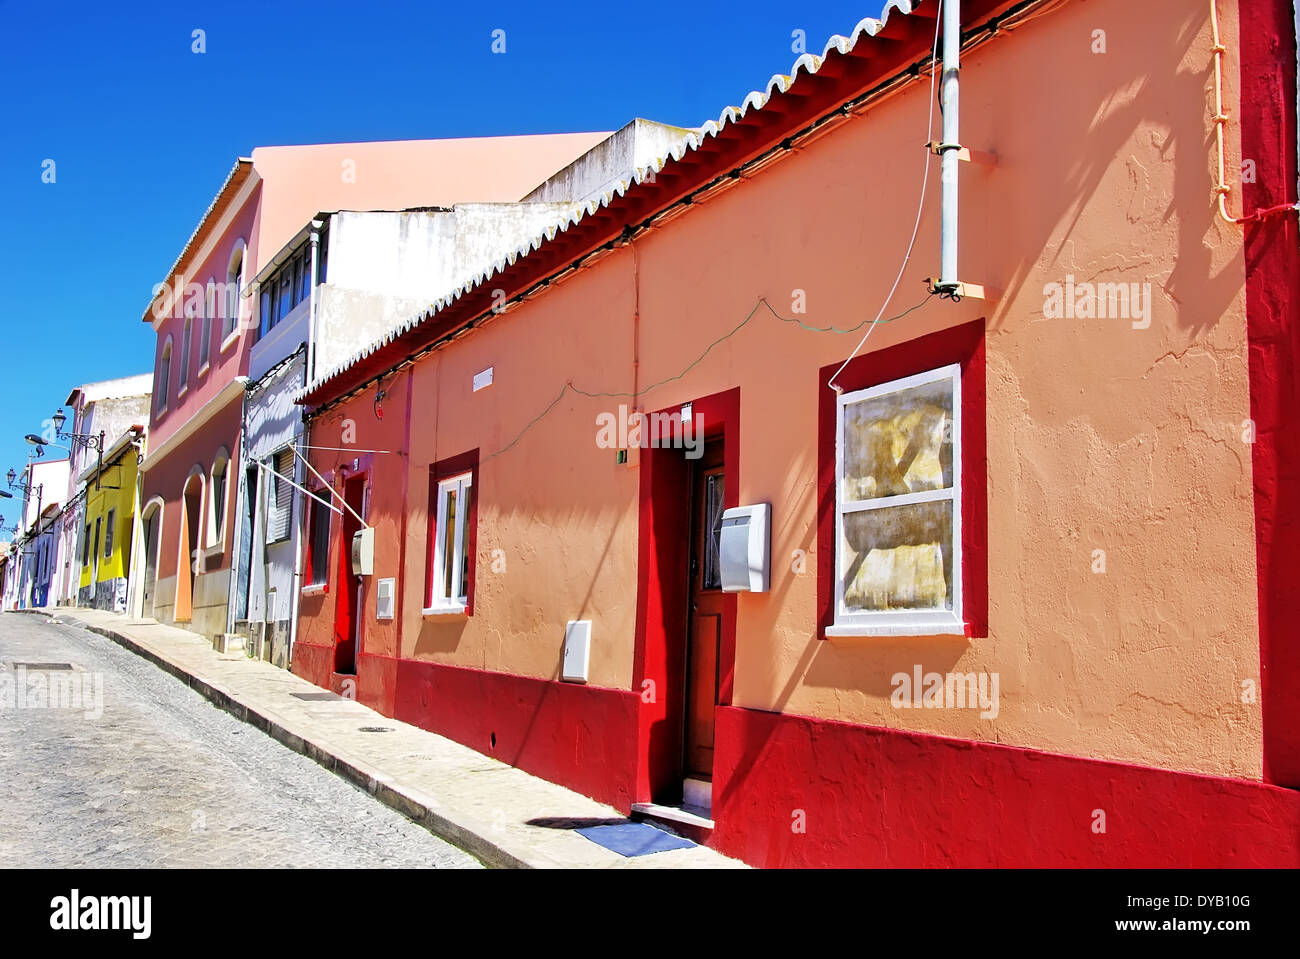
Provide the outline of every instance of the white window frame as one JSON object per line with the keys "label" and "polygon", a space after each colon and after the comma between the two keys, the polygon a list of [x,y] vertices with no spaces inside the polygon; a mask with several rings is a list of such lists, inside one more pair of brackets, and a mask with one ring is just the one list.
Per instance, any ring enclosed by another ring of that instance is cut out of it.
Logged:
{"label": "white window frame", "polygon": [[[467,492],[473,485],[473,472],[469,471],[439,480],[437,486],[437,509],[434,530],[435,538],[432,578],[430,587],[429,606],[422,611],[427,614],[465,613],[468,603],[468,583],[462,582],[462,571],[466,565],[465,559],[468,546],[467,529],[469,510],[464,508]],[[445,530],[448,495],[452,490],[456,491],[458,504],[463,508],[457,510],[453,544],[451,595],[439,595],[446,577]]]}
{"label": "white window frame", "polygon": [[169,393],[171,386],[171,371],[173,356],[173,337],[169,334],[165,339],[160,358],[159,367],[156,373],[155,391],[160,401],[156,407],[155,416],[160,416],[168,410],[169,404]]}
{"label": "white window frame", "polygon": [[[835,442],[836,448],[835,499],[836,503],[834,565],[835,593],[834,624],[826,627],[827,637],[867,636],[964,635],[962,584],[962,424],[960,364],[952,364],[853,392],[841,393],[838,398]],[[890,610],[852,613],[844,609],[846,545],[844,515],[889,507],[950,500],[953,505],[953,610]],[[844,438],[845,408],[850,404],[944,380],[950,380],[952,392],[953,484],[951,488],[851,501],[844,501]]]}
{"label": "white window frame", "polygon": [[[208,498],[208,507],[206,511],[207,536],[204,549],[209,553],[225,549],[231,476],[231,463],[229,454],[226,448],[222,447],[214,458],[213,464],[208,477],[211,494]],[[220,499],[216,494],[217,486],[215,481],[218,475],[218,466],[222,470],[221,474],[224,478],[224,486]],[[220,524],[216,521],[216,510],[220,503],[222,514]]]}

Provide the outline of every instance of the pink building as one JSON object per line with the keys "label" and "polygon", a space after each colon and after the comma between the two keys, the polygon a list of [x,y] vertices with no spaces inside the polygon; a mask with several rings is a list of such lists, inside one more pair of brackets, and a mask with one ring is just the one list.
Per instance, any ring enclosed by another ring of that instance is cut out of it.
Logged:
{"label": "pink building", "polygon": [[[315,212],[324,209],[389,209],[517,199],[606,134],[561,135],[260,148],[237,161],[158,288],[142,319],[153,326],[157,340],[148,454],[142,465],[141,573],[132,609],[212,638],[231,632],[237,586],[231,571],[240,517],[251,514],[243,503],[237,511],[231,474],[241,460],[243,402],[252,352],[264,324],[249,283]],[[305,298],[319,279],[300,270],[285,293],[289,309]]]}

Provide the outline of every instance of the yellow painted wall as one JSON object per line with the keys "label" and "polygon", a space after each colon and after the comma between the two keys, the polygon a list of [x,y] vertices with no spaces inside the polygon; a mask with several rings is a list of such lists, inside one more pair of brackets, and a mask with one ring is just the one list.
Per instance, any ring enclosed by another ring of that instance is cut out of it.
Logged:
{"label": "yellow painted wall", "polygon": [[[134,448],[128,447],[111,466],[106,466],[100,477],[100,489],[96,491],[93,480],[88,486],[86,517],[80,535],[86,536],[85,524],[90,526],[91,552],[94,553],[94,533],[97,520],[103,520],[99,544],[98,575],[94,580],[96,558],[84,552],[84,544],[79,542],[78,563],[86,556],[89,562],[81,566],[80,587],[90,587],[94,581],[102,582],[127,577],[130,545],[134,521],[133,508],[137,474],[137,455]],[[105,555],[108,515],[113,510],[112,551]]]}

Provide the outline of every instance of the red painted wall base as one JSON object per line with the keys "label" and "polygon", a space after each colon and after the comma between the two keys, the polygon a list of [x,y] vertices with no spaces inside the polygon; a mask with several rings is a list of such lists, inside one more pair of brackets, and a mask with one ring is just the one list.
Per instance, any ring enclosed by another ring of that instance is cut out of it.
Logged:
{"label": "red painted wall base", "polygon": [[395,718],[445,736],[516,767],[629,812],[633,794],[639,696],[627,691],[557,682],[411,660],[397,660]]}
{"label": "red painted wall base", "polygon": [[1258,783],[1186,774],[1036,751],[723,706],[717,710],[713,847],[759,867],[1300,867],[1300,792]]}
{"label": "red painted wall base", "polygon": [[297,642],[293,645],[291,669],[292,673],[322,688],[329,688],[333,667],[333,647]]}

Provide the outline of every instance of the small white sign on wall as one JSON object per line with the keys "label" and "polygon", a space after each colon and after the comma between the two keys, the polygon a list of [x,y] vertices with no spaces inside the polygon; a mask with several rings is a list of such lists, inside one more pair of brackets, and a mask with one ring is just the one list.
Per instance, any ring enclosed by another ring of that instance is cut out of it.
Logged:
{"label": "small white sign on wall", "polygon": [[494,367],[488,367],[488,368],[476,374],[473,378],[473,391],[476,392],[485,388],[493,384],[494,371]]}

